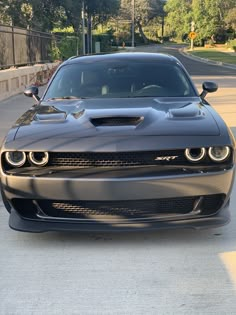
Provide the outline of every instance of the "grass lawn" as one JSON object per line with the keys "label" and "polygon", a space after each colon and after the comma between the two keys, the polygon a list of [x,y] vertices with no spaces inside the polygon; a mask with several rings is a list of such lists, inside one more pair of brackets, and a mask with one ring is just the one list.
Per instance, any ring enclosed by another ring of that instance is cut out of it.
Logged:
{"label": "grass lawn", "polygon": [[188,51],[188,53],[190,53],[196,56],[203,58],[221,62],[233,64],[236,64],[236,53],[235,55],[231,55],[230,53],[221,52],[211,49],[199,49],[192,51]]}

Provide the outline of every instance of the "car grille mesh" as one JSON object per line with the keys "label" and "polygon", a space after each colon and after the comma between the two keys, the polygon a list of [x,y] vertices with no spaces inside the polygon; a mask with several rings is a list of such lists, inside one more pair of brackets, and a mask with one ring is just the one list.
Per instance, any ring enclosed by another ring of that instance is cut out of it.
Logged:
{"label": "car grille mesh", "polygon": [[[199,196],[193,196],[189,197],[161,199],[141,200],[115,201],[70,201],[48,200],[36,200],[39,206],[46,216],[62,218],[92,219],[104,217],[126,219],[136,219],[149,218],[161,215],[165,216],[172,215],[184,215],[192,212],[196,203],[199,199]],[[224,201],[224,194],[218,194],[216,195],[210,195],[206,196],[202,199],[201,208],[201,215],[209,215],[214,213],[220,209]]]}
{"label": "car grille mesh", "polygon": [[[162,165],[168,165],[189,164],[187,160],[184,155],[184,150],[171,150],[167,151],[159,151],[123,152],[67,152],[63,153],[55,152],[51,152],[50,155],[49,165],[54,166],[66,166],[89,167],[108,167],[139,166]],[[176,159],[164,160],[157,160],[157,157],[168,157],[171,156],[176,156]]]}

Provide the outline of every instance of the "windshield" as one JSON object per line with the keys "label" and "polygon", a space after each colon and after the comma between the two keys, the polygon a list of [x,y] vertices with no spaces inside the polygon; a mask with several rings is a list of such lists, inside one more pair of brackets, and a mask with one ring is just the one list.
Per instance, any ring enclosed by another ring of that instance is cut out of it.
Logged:
{"label": "windshield", "polygon": [[93,63],[75,63],[62,66],[51,83],[44,97],[44,100],[53,99],[95,98],[148,97],[172,97],[197,96],[187,76],[180,66],[168,63],[146,62],[128,61],[108,62],[104,61]]}

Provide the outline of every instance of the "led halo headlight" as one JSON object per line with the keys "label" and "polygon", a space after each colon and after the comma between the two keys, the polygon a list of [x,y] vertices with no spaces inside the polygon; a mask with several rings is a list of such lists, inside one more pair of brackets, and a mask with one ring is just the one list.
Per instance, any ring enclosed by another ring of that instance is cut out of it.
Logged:
{"label": "led halo headlight", "polygon": [[230,153],[230,148],[227,146],[213,146],[215,147],[211,147],[208,149],[208,153],[211,159],[215,162],[221,162],[225,160],[229,157]]}
{"label": "led halo headlight", "polygon": [[202,147],[203,148],[186,148],[185,151],[185,155],[188,160],[192,162],[198,162],[204,158],[206,153],[206,149]]}
{"label": "led halo headlight", "polygon": [[14,167],[20,167],[24,165],[26,161],[26,156],[25,152],[19,151],[9,151],[5,153],[5,158],[8,164]]}
{"label": "led halo headlight", "polygon": [[29,152],[29,161],[33,164],[37,166],[43,166],[47,164],[49,160],[49,156],[48,152]]}

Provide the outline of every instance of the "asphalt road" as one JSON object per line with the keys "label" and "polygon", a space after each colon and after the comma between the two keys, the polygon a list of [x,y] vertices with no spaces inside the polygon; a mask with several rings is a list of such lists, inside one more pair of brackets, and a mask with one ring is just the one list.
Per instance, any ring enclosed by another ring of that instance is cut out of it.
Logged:
{"label": "asphalt road", "polygon": [[[231,203],[232,222],[225,227],[202,231],[182,230],[116,234],[108,233],[57,233],[33,234],[21,233],[10,230],[8,226],[8,216],[0,200],[0,315],[23,315],[36,314],[40,315],[103,314],[228,314],[236,314],[236,192],[234,187]],[[199,89],[202,81],[213,79],[223,87],[209,99],[229,123],[233,131],[236,126],[235,104],[236,100],[236,71],[216,66],[211,66],[179,56],[178,51],[174,49],[164,50],[178,56],[190,72]],[[0,103],[0,142],[10,126],[21,113],[32,105],[32,100],[20,95]],[[155,52],[160,47],[151,47]]]}
{"label": "asphalt road", "polygon": [[197,60],[196,61],[192,59],[184,57],[186,56],[182,54],[180,54],[179,49],[180,46],[174,46],[176,45],[170,46],[154,45],[150,48],[149,46],[145,47],[143,45],[140,49],[138,46],[135,50],[137,51],[141,51],[166,53],[174,56],[178,58],[184,65],[187,70],[190,74],[192,76],[231,76],[231,75],[235,76],[236,74],[236,69],[232,69],[216,65],[208,64],[204,64],[204,65]]}

